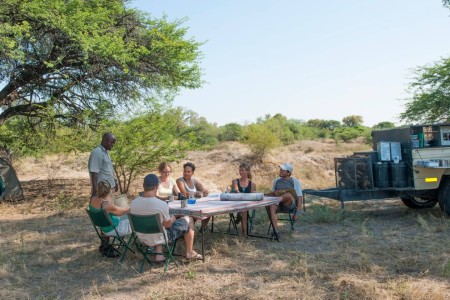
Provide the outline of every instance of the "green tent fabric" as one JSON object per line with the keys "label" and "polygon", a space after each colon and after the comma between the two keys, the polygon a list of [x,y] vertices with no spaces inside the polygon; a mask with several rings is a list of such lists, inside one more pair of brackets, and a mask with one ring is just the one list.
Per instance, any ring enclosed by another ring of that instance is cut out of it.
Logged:
{"label": "green tent fabric", "polygon": [[23,192],[21,185],[18,179],[15,171],[11,165],[7,161],[0,157],[0,173],[3,187],[5,188],[3,189],[0,197],[0,201],[5,200],[16,201],[24,199]]}

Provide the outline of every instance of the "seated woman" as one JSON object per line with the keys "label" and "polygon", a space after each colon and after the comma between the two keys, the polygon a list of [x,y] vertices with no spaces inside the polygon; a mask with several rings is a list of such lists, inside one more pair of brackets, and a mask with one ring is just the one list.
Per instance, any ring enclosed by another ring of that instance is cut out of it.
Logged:
{"label": "seated woman", "polygon": [[181,193],[188,197],[190,193],[194,193],[194,197],[205,197],[208,195],[208,191],[204,187],[201,182],[193,177],[195,170],[195,165],[190,162],[183,164],[183,177],[178,178],[176,181],[178,187]]}
{"label": "seated woman", "polygon": [[[240,178],[232,180],[232,192],[239,193],[254,193],[256,190],[256,184],[250,179],[252,178],[251,173],[251,166],[245,163],[242,163],[239,167],[239,172]],[[241,222],[241,229],[243,235],[247,235],[247,211],[238,212],[237,223]]]}
{"label": "seated woman", "polygon": [[[194,193],[194,197],[205,197],[208,195],[208,191],[204,187],[199,180],[194,178],[193,175],[195,171],[195,166],[192,162],[188,162],[183,165],[183,177],[177,178],[176,182],[180,192],[186,196],[186,198],[189,198],[190,193]],[[210,218],[202,219],[202,229],[206,228]]]}
{"label": "seated woman", "polygon": [[[158,177],[160,184],[157,191],[156,196],[159,199],[164,200],[168,200],[171,195],[177,195],[181,192],[180,191],[175,181],[170,177],[171,169],[171,167],[166,163],[164,162],[160,164],[158,169],[160,173],[160,176]],[[174,196],[174,199],[178,199],[176,198],[178,197]]]}
{"label": "seated woman", "polygon": [[[122,218],[117,217],[127,214],[130,208],[124,208],[116,206],[111,199],[110,194],[111,187],[108,181],[102,181],[98,183],[98,196],[91,198],[88,208],[92,211],[97,211],[102,209],[109,213],[110,218],[116,229],[119,236],[123,236],[131,234],[131,229],[128,218]],[[116,232],[112,226],[102,227],[101,228],[105,236],[110,237],[116,236]],[[109,257],[114,257],[113,253],[108,248],[109,245],[102,241],[102,245],[100,247],[102,254]]]}

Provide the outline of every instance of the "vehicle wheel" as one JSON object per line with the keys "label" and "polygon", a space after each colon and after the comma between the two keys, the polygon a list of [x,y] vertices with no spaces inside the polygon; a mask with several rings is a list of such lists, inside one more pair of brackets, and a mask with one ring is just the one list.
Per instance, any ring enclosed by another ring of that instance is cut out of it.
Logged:
{"label": "vehicle wheel", "polygon": [[439,206],[444,213],[445,215],[450,216],[450,180],[445,180],[447,181],[444,181],[439,189],[438,198]]}
{"label": "vehicle wheel", "polygon": [[439,202],[435,199],[424,199],[412,196],[402,196],[404,197],[400,197],[403,203],[408,207],[414,209],[432,208]]}

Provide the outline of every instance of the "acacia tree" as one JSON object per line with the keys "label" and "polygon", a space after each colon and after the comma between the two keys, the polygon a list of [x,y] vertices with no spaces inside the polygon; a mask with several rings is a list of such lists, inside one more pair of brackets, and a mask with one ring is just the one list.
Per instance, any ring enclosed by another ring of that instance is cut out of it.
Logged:
{"label": "acacia tree", "polygon": [[414,78],[409,87],[412,96],[405,105],[405,111],[400,114],[400,118],[405,121],[426,123],[445,122],[450,122],[450,58],[445,58],[431,65],[424,66],[416,69]]}
{"label": "acacia tree", "polygon": [[102,132],[111,131],[116,137],[117,141],[111,153],[113,164],[118,181],[119,187],[121,193],[127,193],[131,182],[135,179],[137,175],[147,173],[151,170],[155,170],[162,161],[170,162],[179,160],[183,158],[194,142],[194,137],[188,133],[183,133],[183,111],[180,109],[173,109],[166,111],[161,111],[157,109],[128,121],[122,122],[115,120],[111,120],[104,123],[102,127]]}
{"label": "acacia tree", "polygon": [[[446,123],[450,122],[450,58],[446,57],[430,65],[419,67],[415,70],[415,75],[412,82],[409,85],[409,90],[412,95],[406,102],[404,112],[400,114],[400,119],[410,122],[431,123]],[[442,0],[443,6],[450,9],[450,0]]]}
{"label": "acacia tree", "polygon": [[70,125],[82,122],[92,124],[117,109],[125,109],[144,102],[164,92],[176,92],[179,87],[196,88],[201,85],[199,64],[200,54],[199,49],[200,43],[185,38],[187,28],[181,27],[183,21],[169,22],[164,18],[156,20],[139,11],[127,7],[127,0],[3,0],[0,6],[0,124],[16,116],[25,116],[36,122],[43,119],[60,120]]}
{"label": "acacia tree", "polygon": [[345,126],[350,127],[354,127],[361,126],[363,123],[363,117],[359,115],[351,115],[343,118],[342,122]]}

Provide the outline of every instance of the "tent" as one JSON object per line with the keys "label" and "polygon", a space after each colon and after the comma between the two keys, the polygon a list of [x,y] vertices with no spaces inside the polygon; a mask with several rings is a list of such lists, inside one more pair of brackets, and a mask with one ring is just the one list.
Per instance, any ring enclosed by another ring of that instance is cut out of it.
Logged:
{"label": "tent", "polygon": [[0,201],[5,200],[16,201],[24,199],[23,192],[21,185],[18,179],[15,171],[11,165],[4,159],[0,157],[0,173],[3,183],[5,187],[5,191],[0,195]]}

